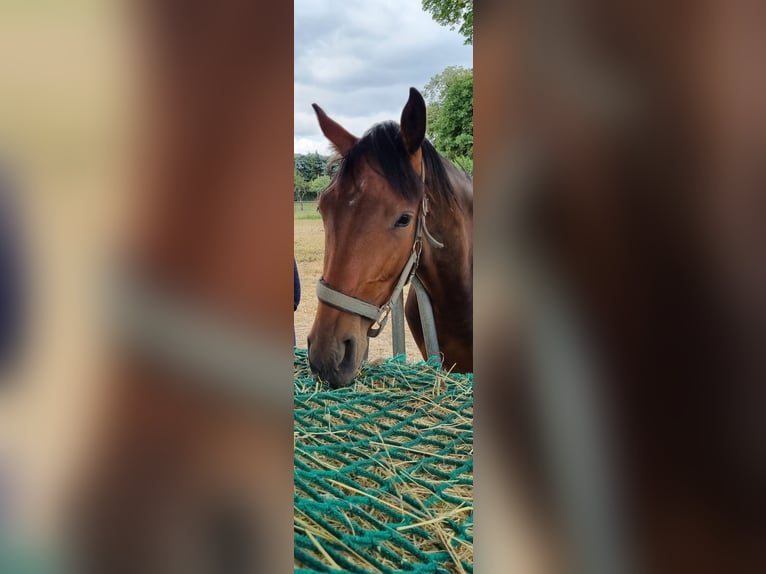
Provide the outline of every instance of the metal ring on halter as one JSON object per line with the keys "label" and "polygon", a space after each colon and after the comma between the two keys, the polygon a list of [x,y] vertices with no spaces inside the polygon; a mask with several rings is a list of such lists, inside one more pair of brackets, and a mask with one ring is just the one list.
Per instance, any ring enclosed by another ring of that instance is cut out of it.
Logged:
{"label": "metal ring on halter", "polygon": [[381,310],[381,314],[380,318],[376,320],[373,324],[368,330],[368,336],[373,338],[380,334],[387,322],[391,311],[391,305],[387,303]]}

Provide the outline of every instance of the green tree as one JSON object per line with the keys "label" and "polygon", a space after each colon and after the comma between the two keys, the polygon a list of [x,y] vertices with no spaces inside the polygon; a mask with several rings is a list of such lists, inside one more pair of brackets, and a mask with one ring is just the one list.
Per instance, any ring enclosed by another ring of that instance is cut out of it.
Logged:
{"label": "green tree", "polygon": [[309,183],[309,192],[312,197],[316,198],[326,189],[330,182],[330,175],[324,174],[317,177],[310,182]]}
{"label": "green tree", "polygon": [[457,28],[459,32],[465,39],[465,44],[472,45],[473,41],[473,0],[422,0],[422,6],[423,10],[429,13],[436,22],[443,26],[447,26],[454,31]]}
{"label": "green tree", "polygon": [[294,168],[296,172],[308,182],[325,173],[328,158],[315,152],[308,154],[294,154]]}
{"label": "green tree", "polygon": [[465,156],[457,156],[451,160],[454,165],[465,172],[470,176],[473,177],[473,158]]}
{"label": "green tree", "polygon": [[310,190],[309,182],[295,169],[294,172],[294,201],[299,201],[301,204],[301,210],[303,207],[303,201],[306,199],[306,195]]}
{"label": "green tree", "polygon": [[472,160],[473,156],[473,70],[451,65],[432,78],[424,88],[423,93],[427,103],[427,135],[437,149],[446,156],[453,160],[461,156]]}

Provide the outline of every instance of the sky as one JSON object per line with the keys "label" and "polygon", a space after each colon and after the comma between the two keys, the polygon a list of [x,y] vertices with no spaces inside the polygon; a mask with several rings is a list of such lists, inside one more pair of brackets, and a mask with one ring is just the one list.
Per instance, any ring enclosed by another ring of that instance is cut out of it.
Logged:
{"label": "sky", "polygon": [[311,104],[316,103],[330,116],[358,137],[373,124],[385,120],[399,120],[410,86],[421,90],[430,79],[449,65],[472,68],[473,46],[466,46],[460,34],[438,24],[422,9],[420,0],[294,0],[294,153],[330,154],[330,147],[320,130]]}

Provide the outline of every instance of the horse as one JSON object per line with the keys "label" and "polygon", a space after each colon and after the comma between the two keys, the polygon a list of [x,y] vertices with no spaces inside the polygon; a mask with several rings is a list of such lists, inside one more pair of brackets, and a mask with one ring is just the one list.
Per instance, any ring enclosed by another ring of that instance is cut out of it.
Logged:
{"label": "horse", "polygon": [[139,2],[137,30],[146,59],[141,67],[139,120],[142,125],[128,211],[106,285],[108,364],[104,377],[105,396],[89,450],[68,497],[65,532],[66,560],[79,573],[182,572],[212,574],[286,571],[292,567],[292,391],[280,383],[291,371],[291,319],[288,302],[291,211],[291,195],[271,191],[291,189],[291,171],[271,169],[281,156],[289,169],[291,108],[282,96],[292,90],[291,65],[281,61],[268,64],[269,88],[262,81],[263,65],[253,54],[263,54],[289,30],[292,20],[287,13],[264,12],[257,2]]}
{"label": "horse", "polygon": [[[696,3],[614,3],[590,0],[562,5],[542,1],[525,6],[498,3],[486,17],[485,56],[514,74],[505,82],[488,73],[475,88],[497,104],[476,114],[477,155],[500,182],[481,207],[481,246],[493,249],[493,271],[506,267],[495,288],[506,297],[512,291],[518,300],[504,312],[489,304],[478,334],[484,394],[477,395],[476,416],[494,430],[496,450],[476,458],[482,464],[507,459],[503,469],[476,468],[477,475],[509,476],[509,469],[528,471],[521,498],[559,509],[568,549],[577,546],[564,570],[595,572],[754,572],[766,569],[766,489],[766,428],[763,415],[766,317],[765,227],[754,213],[763,214],[765,118],[763,77],[755,54],[763,51],[764,37],[753,22],[753,2],[708,1],[702,11]],[[589,395],[599,397],[600,415],[578,426],[607,429],[579,437],[572,420]],[[605,531],[596,519],[614,489],[619,490],[618,528]],[[555,387],[563,392],[544,399],[540,387]],[[607,443],[599,456],[591,456],[602,438]],[[593,489],[610,474],[609,488]],[[486,285],[487,266],[476,284]],[[498,246],[515,247],[497,257]],[[513,148],[500,138],[524,143]],[[560,416],[541,417],[546,408]],[[580,462],[595,470],[585,474]]]}
{"label": "horse", "polygon": [[[317,287],[319,305],[308,338],[309,359],[312,371],[335,388],[348,386],[360,367],[368,349],[368,337],[377,335],[383,327],[393,301],[413,274],[423,285],[432,303],[435,327],[445,367],[458,372],[472,372],[473,368],[473,186],[470,178],[440,154],[426,138],[426,104],[420,92],[410,87],[409,97],[402,111],[400,124],[390,121],[375,124],[359,139],[331,118],[317,104],[313,105],[322,132],[341,158],[328,188],[321,195],[317,206],[326,229],[323,274]],[[410,289],[405,308],[407,322],[424,359],[427,351],[415,292]]]}

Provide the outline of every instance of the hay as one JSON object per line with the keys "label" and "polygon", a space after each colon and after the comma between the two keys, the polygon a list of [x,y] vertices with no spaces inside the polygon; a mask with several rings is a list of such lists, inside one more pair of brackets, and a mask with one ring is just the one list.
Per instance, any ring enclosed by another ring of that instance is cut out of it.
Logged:
{"label": "hay", "polygon": [[345,571],[350,572],[473,572],[473,376],[457,375],[440,370],[432,363],[407,363],[400,359],[365,364],[350,388],[332,391],[311,377],[305,350],[295,350],[295,489],[294,502],[295,572]]}

